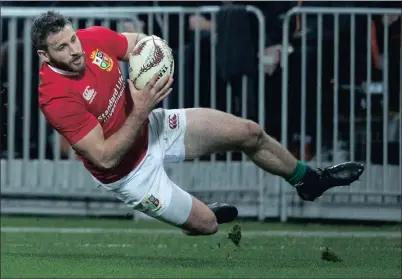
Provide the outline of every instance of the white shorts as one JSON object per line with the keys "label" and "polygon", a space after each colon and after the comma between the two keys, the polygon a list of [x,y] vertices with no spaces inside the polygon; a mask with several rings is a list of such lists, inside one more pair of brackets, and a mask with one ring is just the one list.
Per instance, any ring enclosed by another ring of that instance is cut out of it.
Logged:
{"label": "white shorts", "polygon": [[125,177],[116,182],[109,184],[103,184],[98,181],[97,182],[109,191],[113,192],[115,196],[129,206],[150,216],[173,225],[181,225],[186,221],[190,214],[192,206],[192,199],[191,195],[183,190],[170,180],[165,171],[164,166],[164,162],[179,162],[184,160],[185,156],[184,138],[186,127],[186,118],[184,109],[172,110],[156,109],[149,114],[149,128],[148,151],[141,163],[130,173]]}

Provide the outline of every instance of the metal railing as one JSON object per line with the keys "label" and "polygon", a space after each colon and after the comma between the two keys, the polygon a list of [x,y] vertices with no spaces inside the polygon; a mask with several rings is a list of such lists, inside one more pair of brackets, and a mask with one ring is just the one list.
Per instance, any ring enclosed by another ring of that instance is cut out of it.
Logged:
{"label": "metal railing", "polygon": [[[379,197],[381,205],[387,206],[384,197],[395,197],[396,204],[399,204],[402,186],[401,130],[401,121],[399,120],[399,139],[389,139],[389,130],[397,127],[389,125],[389,94],[401,94],[401,88],[394,88],[390,93],[389,86],[389,64],[399,62],[389,60],[389,25],[383,24],[383,49],[382,76],[380,80],[373,82],[372,33],[373,16],[383,16],[385,22],[392,15],[401,15],[401,9],[341,8],[322,8],[296,7],[287,12],[283,22],[282,81],[282,124],[294,120],[289,118],[288,104],[300,107],[301,115],[296,121],[300,121],[300,139],[299,146],[301,160],[306,159],[307,130],[306,125],[312,120],[305,117],[312,105],[316,109],[315,155],[310,162],[312,165],[321,166],[331,163],[338,163],[336,154],[340,152],[344,154],[344,159],[361,161],[365,163],[365,172],[360,183],[354,183],[352,187],[333,190],[334,193],[345,194],[350,199],[353,195],[364,196],[362,204],[369,204],[369,196]],[[300,43],[301,61],[297,64],[284,53],[291,44],[292,35],[289,22],[297,15],[301,18]],[[292,92],[292,96],[300,94],[301,98],[296,101],[289,97],[290,91],[289,84],[293,82],[289,74],[291,68],[300,66],[300,91]],[[292,212],[289,198],[292,194],[285,190],[281,194],[281,218],[284,222]],[[331,71],[333,81],[332,89],[325,88],[325,64],[333,65]],[[332,123],[332,142],[324,142],[323,135],[331,128],[323,124],[326,118],[330,118]],[[281,139],[284,146],[289,146],[290,135],[287,125],[282,125]],[[362,60],[366,60],[365,69],[361,69],[364,82],[356,80],[358,73],[356,67]],[[381,114],[374,118],[373,97],[382,99],[376,105]],[[379,134],[381,141],[381,149],[373,145],[374,133]],[[322,28],[333,26],[331,39],[326,38]],[[355,41],[361,37],[365,37],[363,53],[355,51],[362,43]],[[326,143],[332,158],[323,159],[323,147]],[[342,57],[340,52],[345,48],[351,57]],[[314,103],[307,103],[307,94],[313,95]],[[347,142],[348,148],[339,148],[339,141]],[[309,27],[308,21],[316,23],[316,29]],[[329,103],[323,105],[323,98],[332,99]],[[344,71],[349,72],[348,78],[341,77]],[[357,146],[364,147],[363,152],[358,153]],[[341,16],[343,21],[343,29],[339,28]],[[359,104],[357,94],[360,95],[363,106]],[[359,127],[359,121],[364,122],[365,128]],[[374,130],[374,122],[382,127]],[[395,163],[390,163],[390,154],[394,159]],[[345,121],[349,127],[340,127]],[[326,110],[332,110],[332,114],[328,115]],[[359,133],[364,134],[363,138],[358,137]],[[316,67],[316,72],[308,69]],[[358,117],[358,109],[362,110]],[[399,119],[401,110],[399,105]],[[340,115],[342,110],[345,115]],[[316,60],[310,58],[316,56]],[[381,89],[375,91],[376,87]],[[281,189],[285,189],[283,184]],[[315,39],[311,40],[312,35]]]}

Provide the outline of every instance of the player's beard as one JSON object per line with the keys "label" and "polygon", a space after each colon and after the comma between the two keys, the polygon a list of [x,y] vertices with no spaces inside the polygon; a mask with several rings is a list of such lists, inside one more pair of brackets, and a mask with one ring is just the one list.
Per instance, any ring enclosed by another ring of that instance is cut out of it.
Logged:
{"label": "player's beard", "polygon": [[[72,60],[68,63],[63,62],[52,58],[53,57],[49,57],[49,61],[52,66],[61,70],[67,71],[74,72],[82,73],[85,69],[86,65],[86,58],[84,53],[83,52],[78,55]],[[76,65],[73,63],[75,58],[80,58],[80,56],[83,61],[78,65]]]}

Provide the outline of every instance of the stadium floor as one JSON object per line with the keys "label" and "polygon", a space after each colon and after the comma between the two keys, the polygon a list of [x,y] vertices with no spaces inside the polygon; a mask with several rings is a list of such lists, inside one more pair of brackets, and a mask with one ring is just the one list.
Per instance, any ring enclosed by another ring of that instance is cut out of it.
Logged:
{"label": "stadium floor", "polygon": [[[222,226],[218,235],[201,237],[187,237],[178,230],[159,222],[149,221],[134,222],[130,220],[32,217],[10,217],[2,216],[1,221],[1,278],[159,278],[401,278],[401,228],[397,225],[390,225],[373,227],[369,226],[264,223],[250,222],[237,222],[243,227],[243,235],[239,248],[227,239],[226,234],[234,224]],[[322,261],[322,249],[326,247],[337,255],[343,262]]]}

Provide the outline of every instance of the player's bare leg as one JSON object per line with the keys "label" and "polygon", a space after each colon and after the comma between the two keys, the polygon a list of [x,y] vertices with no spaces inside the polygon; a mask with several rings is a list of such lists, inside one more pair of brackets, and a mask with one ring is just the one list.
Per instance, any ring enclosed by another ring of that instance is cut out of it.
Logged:
{"label": "player's bare leg", "polygon": [[207,235],[215,234],[218,230],[218,224],[230,222],[236,218],[238,214],[237,210],[234,206],[216,203],[211,205],[206,205],[196,198],[192,197],[193,204],[192,205],[192,209],[190,215],[185,223],[181,227],[184,233],[190,236]]}
{"label": "player's bare leg", "polygon": [[364,168],[362,164],[351,162],[344,163],[324,170],[310,168],[304,163],[299,161],[279,143],[271,137],[257,124],[249,120],[244,119],[216,110],[200,108],[186,109],[186,116],[187,122],[185,140],[186,159],[194,159],[206,154],[229,151],[242,151],[258,166],[271,174],[278,175],[286,179],[291,185],[295,186],[300,197],[305,200],[313,201],[330,188],[338,186],[346,186],[357,180],[363,172]]}
{"label": "player's bare leg", "polygon": [[192,207],[191,212],[187,220],[181,227],[184,233],[188,235],[210,235],[216,233],[218,229],[218,225],[216,216],[214,214],[206,205],[196,198],[192,196]]}

